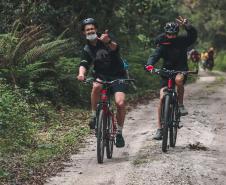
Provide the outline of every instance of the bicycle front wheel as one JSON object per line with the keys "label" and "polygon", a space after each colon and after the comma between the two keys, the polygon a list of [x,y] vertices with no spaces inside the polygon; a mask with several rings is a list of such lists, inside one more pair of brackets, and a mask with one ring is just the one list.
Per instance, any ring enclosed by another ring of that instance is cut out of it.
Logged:
{"label": "bicycle front wheel", "polygon": [[164,99],[164,106],[163,110],[164,112],[163,114],[164,118],[163,123],[162,127],[163,126],[162,130],[163,134],[162,143],[162,150],[163,152],[167,152],[168,140],[168,133],[170,121],[170,96],[168,95],[166,95]]}
{"label": "bicycle front wheel", "polygon": [[113,119],[111,115],[108,115],[107,123],[106,134],[107,138],[106,139],[106,150],[107,158],[110,159],[112,158],[113,151],[114,139],[114,132]]}
{"label": "bicycle front wheel", "polygon": [[103,163],[104,155],[104,151],[106,139],[105,140],[106,131],[107,117],[103,110],[100,110],[97,122],[97,157],[98,163]]}
{"label": "bicycle front wheel", "polygon": [[176,101],[172,109],[171,114],[171,118],[170,133],[170,147],[175,147],[176,143],[177,135],[178,126],[179,122],[179,117],[178,117],[179,115],[177,102]]}

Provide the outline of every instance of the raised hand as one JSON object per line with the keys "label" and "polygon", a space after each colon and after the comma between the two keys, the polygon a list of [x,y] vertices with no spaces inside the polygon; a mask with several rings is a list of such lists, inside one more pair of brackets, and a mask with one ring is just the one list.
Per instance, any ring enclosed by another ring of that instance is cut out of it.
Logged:
{"label": "raised hand", "polygon": [[101,42],[105,43],[109,43],[111,40],[108,33],[108,30],[104,30],[106,31],[98,38]]}
{"label": "raised hand", "polygon": [[176,18],[176,22],[181,26],[185,26],[188,25],[188,20],[187,19],[182,17],[183,16],[178,16],[180,17]]}

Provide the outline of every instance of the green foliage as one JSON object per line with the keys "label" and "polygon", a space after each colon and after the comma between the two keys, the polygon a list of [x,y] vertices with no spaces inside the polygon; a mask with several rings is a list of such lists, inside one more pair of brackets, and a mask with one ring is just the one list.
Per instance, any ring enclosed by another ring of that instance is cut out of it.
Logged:
{"label": "green foliage", "polygon": [[[133,53],[133,55],[129,55],[127,58],[129,63],[129,70],[131,78],[135,78],[136,80],[136,87],[138,88],[137,91],[141,92],[147,90],[152,90],[159,86],[160,83],[159,83],[158,77],[157,75],[152,75],[148,73],[144,70],[144,66],[146,63],[148,58],[151,53],[150,49],[145,51],[138,51]],[[137,93],[136,90],[135,92],[131,92],[133,93]]]}
{"label": "green foliage", "polygon": [[214,46],[220,49],[225,49],[226,36],[225,31],[226,33],[225,23],[226,19],[225,18],[226,16],[225,11],[226,5],[225,1],[218,0],[214,1],[208,0],[202,0],[194,1],[182,0],[183,3],[179,2],[178,1],[178,5],[179,9],[178,8],[179,13],[185,16],[190,19],[193,24],[195,25],[199,32],[198,33],[198,39],[199,47],[203,48],[203,44],[205,44],[204,48],[206,49],[211,46]]}
{"label": "green foliage", "polygon": [[69,104],[73,104],[77,106],[86,105],[86,106],[89,104],[90,100],[90,91],[91,87],[87,86],[80,82],[76,79],[76,75],[78,71],[78,67],[80,62],[80,58],[68,58],[62,57],[56,64],[56,70],[58,75],[57,77],[59,84],[59,91],[61,95]]}
{"label": "green foliage", "polygon": [[1,76],[7,79],[15,87],[19,86],[24,88],[29,89],[41,95],[47,96],[51,99],[56,99],[58,95],[58,91],[59,85],[57,82],[57,72],[54,67],[56,62],[59,57],[65,54],[72,52],[74,47],[74,43],[68,39],[52,39],[48,34],[48,30],[40,26],[31,26],[24,29],[20,30],[20,22],[15,22],[11,32],[7,34],[0,35],[0,53],[1,67],[0,72]]}
{"label": "green foliage", "polygon": [[218,53],[216,58],[214,62],[215,64],[215,65],[214,69],[226,72],[226,55],[224,51]]}
{"label": "green foliage", "polygon": [[31,111],[29,106],[21,95],[16,89],[16,91],[12,91],[7,85],[1,84],[0,85],[0,151],[6,149],[8,150],[19,151],[23,148],[20,147],[31,147],[34,143],[34,136],[35,126],[33,120],[33,114]]}

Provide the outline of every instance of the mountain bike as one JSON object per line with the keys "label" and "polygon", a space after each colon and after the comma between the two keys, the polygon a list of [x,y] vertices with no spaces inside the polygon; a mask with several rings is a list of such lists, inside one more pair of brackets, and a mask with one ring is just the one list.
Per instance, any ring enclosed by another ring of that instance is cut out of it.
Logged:
{"label": "mountain bike", "polygon": [[95,132],[97,139],[97,159],[98,163],[103,163],[105,147],[106,147],[106,155],[108,159],[112,159],[113,149],[113,145],[115,144],[116,132],[117,132],[115,115],[112,107],[110,99],[111,95],[110,88],[111,87],[119,83],[124,83],[133,82],[136,80],[132,79],[118,79],[111,81],[100,81],[96,79],[92,78],[86,80],[86,82],[95,82],[99,83],[103,85],[102,88],[100,95],[100,99],[97,105],[96,114],[96,127]]}
{"label": "mountain bike", "polygon": [[212,70],[214,66],[214,61],[209,59],[203,62],[203,66],[202,66],[205,71],[206,69],[210,71],[212,71]]}
{"label": "mountain bike", "polygon": [[178,130],[183,126],[179,124],[181,115],[179,110],[178,99],[177,91],[176,90],[175,85],[173,85],[173,81],[178,73],[186,75],[191,74],[198,74],[198,71],[179,71],[163,69],[154,69],[152,73],[163,76],[168,78],[168,84],[167,86],[164,90],[164,94],[161,109],[160,119],[162,126],[163,131],[162,146],[162,150],[163,152],[167,152],[167,150],[168,146],[173,147],[175,147],[177,138],[177,134]]}

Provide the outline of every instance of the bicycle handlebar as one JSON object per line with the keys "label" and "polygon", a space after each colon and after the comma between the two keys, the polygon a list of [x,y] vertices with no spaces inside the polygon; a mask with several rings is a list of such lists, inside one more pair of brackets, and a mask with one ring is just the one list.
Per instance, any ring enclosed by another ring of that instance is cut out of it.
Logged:
{"label": "bicycle handlebar", "polygon": [[134,82],[135,82],[135,79],[118,79],[110,81],[107,81],[103,80],[105,81],[100,81],[96,79],[92,78],[88,78],[83,82],[86,83],[90,83],[95,82],[99,83],[103,85],[111,85],[117,82],[119,83]]}
{"label": "bicycle handlebar", "polygon": [[198,74],[198,70],[194,71],[184,71],[170,70],[164,68],[162,69],[158,69],[154,68],[153,71],[153,72],[157,74],[168,73],[170,75],[172,75],[180,73],[185,74],[183,75],[190,74]]}

